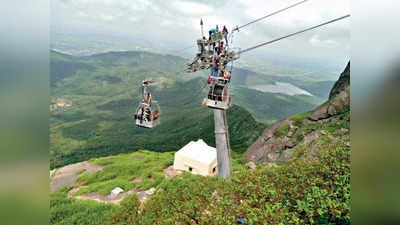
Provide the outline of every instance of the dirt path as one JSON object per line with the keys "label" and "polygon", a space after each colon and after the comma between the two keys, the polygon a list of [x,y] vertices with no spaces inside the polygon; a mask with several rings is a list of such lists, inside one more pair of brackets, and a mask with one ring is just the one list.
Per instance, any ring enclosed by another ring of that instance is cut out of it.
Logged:
{"label": "dirt path", "polygon": [[[104,167],[93,164],[87,161],[79,163],[73,164],[54,170],[50,171],[50,184],[51,192],[53,192],[64,186],[76,186],[68,192],[68,197],[80,200],[93,200],[98,202],[107,203],[119,204],[124,198],[131,194],[136,194],[141,202],[143,203],[149,199],[154,194],[156,190],[155,188],[151,188],[148,190],[132,189],[134,190],[125,191],[115,196],[110,194],[106,196],[100,195],[99,193],[95,192],[79,195],[73,195],[80,189],[85,186],[77,186],[76,181],[82,174],[87,173],[91,173],[102,170]],[[173,165],[163,170],[166,179],[171,179],[179,175],[183,172],[174,170]],[[131,182],[141,182],[143,178],[138,177]]]}
{"label": "dirt path", "polygon": [[80,200],[92,200],[103,203],[108,203],[119,204],[123,199],[129,195],[134,194],[136,194],[139,200],[143,203],[149,199],[154,193],[156,189],[155,188],[151,188],[148,190],[142,191],[144,190],[136,189],[130,190],[119,194],[116,196],[112,196],[111,194],[106,196],[100,195],[99,193],[95,192],[85,194],[76,196],[73,195],[82,187],[78,187],[73,189],[68,193],[68,197]]}
{"label": "dirt path", "polygon": [[73,164],[54,170],[50,171],[50,189],[52,193],[62,187],[69,185],[75,185],[77,178],[81,175],[77,174],[85,170],[85,173],[92,173],[103,169],[103,167],[101,166],[95,165],[87,161],[74,164]]}

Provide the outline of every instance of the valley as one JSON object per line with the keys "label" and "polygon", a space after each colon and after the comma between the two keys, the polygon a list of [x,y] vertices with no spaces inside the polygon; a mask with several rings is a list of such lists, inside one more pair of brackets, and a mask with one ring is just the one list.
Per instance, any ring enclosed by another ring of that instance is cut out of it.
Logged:
{"label": "valley", "polygon": [[[206,94],[205,85],[206,74],[200,73],[189,75],[181,72],[185,60],[179,57],[145,52],[112,52],[78,57],[51,51],[51,94],[53,102],[50,124],[50,144],[51,168],[58,167],[72,163],[83,161],[96,157],[136,151],[142,149],[152,150],[158,152],[176,151],[180,147],[191,140],[201,138],[211,145],[215,145],[212,111],[201,106],[201,102]],[[243,152],[267,125],[290,115],[312,109],[321,102],[321,98],[312,96],[275,94],[248,89],[245,85],[256,83],[270,83],[284,81],[293,81],[288,78],[269,76],[254,72],[241,69],[235,69],[232,87],[235,105],[228,113],[232,149],[236,152]],[[161,119],[162,125],[152,131],[137,129],[132,118],[139,100],[139,89],[141,80],[153,78],[158,84],[151,88],[155,99],[159,103],[162,115]],[[196,127],[196,129],[187,129],[191,127]]]}

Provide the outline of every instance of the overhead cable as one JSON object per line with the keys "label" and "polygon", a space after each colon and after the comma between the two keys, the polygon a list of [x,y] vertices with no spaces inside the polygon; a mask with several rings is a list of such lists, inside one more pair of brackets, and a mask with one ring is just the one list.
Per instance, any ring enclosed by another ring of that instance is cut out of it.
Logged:
{"label": "overhead cable", "polygon": [[350,17],[350,14],[334,19],[318,25],[302,30],[285,36],[269,41],[265,42],[249,48],[239,51],[239,54],[241,54],[252,50],[269,44],[294,36],[298,34],[300,34],[317,28],[322,26],[327,25],[334,22],[345,19],[345,18]]}
{"label": "overhead cable", "polygon": [[287,7],[274,12],[262,17],[248,23],[241,26],[238,26],[232,30],[232,32],[237,31],[238,31],[243,28],[247,26],[260,21],[267,18],[282,12],[297,6],[302,4],[310,0],[303,0]]}

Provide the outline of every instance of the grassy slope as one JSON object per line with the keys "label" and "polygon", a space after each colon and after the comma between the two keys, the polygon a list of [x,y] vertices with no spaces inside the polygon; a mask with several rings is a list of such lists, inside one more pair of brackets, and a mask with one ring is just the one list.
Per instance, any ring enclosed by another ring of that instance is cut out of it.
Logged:
{"label": "grassy slope", "polygon": [[[67,199],[66,194],[69,189],[63,189],[51,195],[51,218],[52,224],[70,224],[79,222],[83,224],[182,224],[235,224],[238,218],[251,224],[350,224],[350,149],[341,141],[333,141],[325,136],[315,140],[313,144],[316,157],[312,160],[303,160],[308,156],[310,146],[304,145],[297,149],[296,153],[299,157],[288,163],[276,168],[270,168],[263,165],[258,165],[255,171],[246,170],[243,166],[243,162],[234,164],[240,165],[231,180],[222,180],[216,177],[212,178],[192,175],[186,173],[181,177],[162,181],[157,184],[160,190],[147,202],[142,207],[134,194],[125,199],[119,207],[92,202]],[[124,179],[131,179],[136,172],[132,172],[132,176],[128,174],[115,172],[120,168],[135,164],[131,159],[134,154],[151,154],[153,159],[169,153],[140,152],[131,154],[94,160],[94,162],[105,165],[116,173],[115,177],[131,176]],[[335,132],[342,127],[348,128],[350,111],[346,110],[343,114],[336,116],[340,120],[321,126],[317,124],[303,126],[299,129],[306,130],[318,129],[324,130],[329,134],[342,140],[349,141],[349,135],[340,136]],[[97,179],[95,183],[108,183],[101,178],[108,176],[109,180],[118,179],[110,176],[111,172],[98,172],[98,175],[91,175]],[[306,117],[307,113],[291,117],[296,121],[301,121]],[[157,171],[157,166],[150,166],[152,171]],[[97,214],[99,218],[91,218]],[[87,180],[89,176],[81,180]],[[166,161],[170,160],[167,155]],[[134,167],[124,169],[129,170]]]}

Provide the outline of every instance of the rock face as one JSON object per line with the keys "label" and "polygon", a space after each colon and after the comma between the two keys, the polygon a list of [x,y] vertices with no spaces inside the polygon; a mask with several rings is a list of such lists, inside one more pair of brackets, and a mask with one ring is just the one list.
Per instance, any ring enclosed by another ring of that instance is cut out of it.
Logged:
{"label": "rock face", "polygon": [[[331,91],[327,102],[300,119],[288,119],[280,121],[267,128],[257,140],[257,141],[250,146],[245,153],[245,156],[250,160],[256,162],[277,162],[275,161],[286,162],[292,158],[292,151],[300,144],[312,144],[315,140],[324,136],[331,137],[326,131],[310,128],[317,124],[315,127],[324,127],[327,123],[336,124],[339,120],[333,117],[344,112],[350,104],[350,61],[337,81]],[[345,133],[343,129],[337,132],[341,134]]]}
{"label": "rock face", "polygon": [[349,62],[344,72],[340,75],[339,79],[335,84],[330,93],[329,97],[329,101],[321,106],[314,110],[309,118],[310,120],[315,121],[328,118],[342,112],[343,108],[350,105],[350,62]]}
{"label": "rock face", "polygon": [[[295,136],[289,137],[293,132],[296,128],[293,126],[291,121],[287,120],[283,120],[274,124],[265,130],[262,135],[254,144],[249,147],[245,153],[245,155],[249,160],[258,162],[269,161],[287,161],[290,157],[290,148],[294,147],[296,140]],[[282,136],[275,136],[277,129],[286,126],[290,128],[286,135]],[[281,154],[283,150],[287,150],[285,153]]]}

